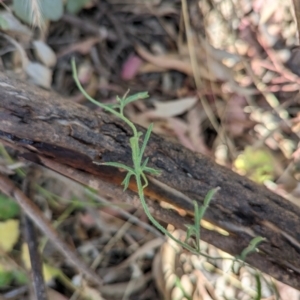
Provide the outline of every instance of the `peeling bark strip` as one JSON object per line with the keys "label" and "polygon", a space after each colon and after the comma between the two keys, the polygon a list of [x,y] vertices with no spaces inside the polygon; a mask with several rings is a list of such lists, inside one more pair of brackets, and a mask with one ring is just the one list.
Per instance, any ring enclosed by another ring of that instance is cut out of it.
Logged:
{"label": "peeling bark strip", "polygon": [[[192,200],[196,200],[201,205],[205,195],[211,188],[222,187],[212,202],[204,218],[231,233],[227,237],[203,229],[201,238],[234,255],[240,254],[252,238],[260,235],[268,239],[259,246],[259,253],[251,254],[247,261],[259,269],[288,284],[300,289],[300,208],[261,186],[217,164],[200,154],[191,152],[178,144],[167,141],[153,133],[144,155],[149,157],[149,165],[162,171],[159,177],[149,179],[149,185],[146,191],[147,198],[168,202],[187,211],[191,222],[193,211]],[[120,162],[131,166],[131,150],[129,146],[130,129],[122,122],[104,113],[97,113],[60,97],[54,93],[44,91],[25,83],[7,78],[4,74],[0,72],[0,139],[18,150],[27,159],[51,168],[51,160],[57,166],[61,165],[66,167],[61,173],[69,174],[72,169],[91,178],[119,186],[125,175],[121,170],[105,166],[95,165],[93,161],[107,162],[112,161]],[[166,211],[166,219],[172,222],[171,214]],[[129,186],[132,191],[136,190],[133,180]],[[160,211],[160,219],[164,218]],[[173,222],[178,225],[175,217]]]}

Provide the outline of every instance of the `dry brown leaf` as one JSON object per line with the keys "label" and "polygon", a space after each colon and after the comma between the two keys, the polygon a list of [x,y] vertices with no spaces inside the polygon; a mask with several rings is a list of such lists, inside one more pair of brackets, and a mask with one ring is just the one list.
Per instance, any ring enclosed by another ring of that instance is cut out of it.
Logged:
{"label": "dry brown leaf", "polygon": [[180,119],[178,118],[168,118],[167,121],[170,128],[174,133],[177,137],[180,143],[187,148],[193,151],[195,151],[195,148],[190,140],[187,136],[188,127],[187,124]]}
{"label": "dry brown leaf", "polygon": [[[144,288],[146,284],[150,281],[152,277],[152,273],[148,273],[144,275],[143,275],[138,278],[133,278],[130,282],[120,283],[105,285],[101,287],[101,292],[104,298],[105,297],[113,297],[121,300],[125,293],[128,294],[132,294],[137,292],[143,288]],[[128,288],[129,283],[130,287]]]}
{"label": "dry brown leaf", "polygon": [[165,68],[160,67],[155,65],[151,63],[147,63],[147,62],[143,64],[142,64],[139,69],[138,72],[140,74],[148,73],[152,73],[156,72],[159,73],[166,72],[167,69]]}
{"label": "dry brown leaf", "polygon": [[246,115],[244,111],[244,109],[247,104],[247,102],[245,98],[239,95],[233,95],[229,100],[226,107],[224,117],[224,124],[227,130],[232,137],[238,137],[242,135],[245,129],[246,128],[253,123],[248,120]]}
{"label": "dry brown leaf", "polygon": [[267,23],[274,13],[275,15],[276,11],[278,11],[279,2],[275,0],[269,0],[261,2],[260,3],[262,6],[259,8],[258,9],[260,16],[259,24],[263,24]]}
{"label": "dry brown leaf", "polygon": [[300,291],[297,290],[283,283],[279,282],[276,283],[278,291],[280,295],[280,299],[283,300],[298,300],[300,296]]}
{"label": "dry brown leaf", "polygon": [[47,67],[54,67],[57,61],[55,52],[44,42],[39,40],[37,40],[33,42],[33,44],[35,55],[40,61],[43,64]]}
{"label": "dry brown leaf", "polygon": [[47,290],[47,295],[49,300],[66,300],[69,298],[67,298],[60,293],[53,289],[49,288]]}
{"label": "dry brown leaf", "polygon": [[84,55],[89,53],[90,49],[101,40],[100,37],[91,37],[77,43],[73,44],[70,46],[65,48],[64,50],[57,53],[57,58],[61,58],[61,57],[73,52],[78,52]]}
{"label": "dry brown leaf", "polygon": [[122,67],[121,74],[121,78],[124,80],[130,80],[134,78],[138,73],[140,67],[142,63],[142,60],[138,56],[131,54],[124,63]]}
{"label": "dry brown leaf", "polygon": [[0,18],[5,25],[0,26],[1,30],[2,30],[12,36],[18,37],[19,41],[20,39],[24,42],[29,42],[33,35],[32,31],[26,26],[19,21],[11,12],[7,11],[1,11],[0,14]]}
{"label": "dry brown leaf", "polygon": [[194,270],[194,274],[196,275],[197,281],[196,288],[192,299],[195,300],[217,300],[218,298],[215,294],[215,289],[212,284],[210,284],[206,278],[202,273],[200,270]]}
{"label": "dry brown leaf", "polygon": [[193,71],[191,66],[189,62],[186,62],[181,59],[183,58],[177,57],[173,57],[170,55],[161,55],[157,56],[152,54],[142,47],[137,45],[135,49],[139,55],[145,60],[151,63],[160,68],[175,70],[191,76],[193,75]]}
{"label": "dry brown leaf", "polygon": [[188,136],[189,136],[195,150],[196,151],[208,156],[212,155],[211,154],[210,151],[206,145],[204,140],[203,138],[203,134],[201,130],[202,123],[203,121],[206,117],[206,115],[202,107],[202,111],[200,105],[196,105],[196,107],[188,111],[187,115],[188,125]]}
{"label": "dry brown leaf", "polygon": [[34,84],[42,87],[48,89],[51,87],[52,77],[52,70],[43,65],[39,63],[33,62],[29,62],[25,70],[30,79]]}
{"label": "dry brown leaf", "polygon": [[194,106],[198,100],[198,98],[196,97],[190,97],[182,99],[165,102],[163,102],[155,101],[154,103],[155,109],[144,113],[144,117],[145,116],[149,118],[164,118],[177,116],[183,114]]}

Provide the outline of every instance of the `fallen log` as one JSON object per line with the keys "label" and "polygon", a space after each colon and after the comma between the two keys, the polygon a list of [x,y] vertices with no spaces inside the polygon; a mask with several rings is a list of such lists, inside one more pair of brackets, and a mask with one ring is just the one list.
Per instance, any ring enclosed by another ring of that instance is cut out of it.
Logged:
{"label": "fallen log", "polygon": [[[228,232],[227,237],[218,232],[202,228],[201,235],[202,239],[233,255],[239,255],[254,237],[261,236],[267,240],[260,244],[257,252],[249,255],[246,261],[253,266],[281,281],[300,290],[300,208],[265,188],[217,164],[199,153],[195,153],[176,143],[168,141],[158,135],[152,134],[145,153],[149,160],[149,166],[161,170],[161,175],[154,177],[149,176],[149,185],[145,191],[151,212],[157,219],[171,223],[177,227],[185,229],[184,224],[193,222],[193,199],[201,205],[205,196],[210,189],[217,187],[222,188],[214,198],[205,216],[206,220]],[[128,191],[122,192],[120,185],[125,175],[123,171],[112,167],[95,165],[93,161],[102,162],[113,161],[131,165],[131,150],[129,144],[131,133],[130,128],[121,121],[105,113],[97,113],[85,107],[62,98],[55,93],[42,90],[27,83],[10,78],[0,72],[0,141],[18,150],[20,156],[99,190],[108,197],[113,196],[139,207],[136,195],[136,187],[134,181],[130,183]],[[167,202],[187,213],[185,217],[178,215],[175,211],[163,209],[158,203]]]}

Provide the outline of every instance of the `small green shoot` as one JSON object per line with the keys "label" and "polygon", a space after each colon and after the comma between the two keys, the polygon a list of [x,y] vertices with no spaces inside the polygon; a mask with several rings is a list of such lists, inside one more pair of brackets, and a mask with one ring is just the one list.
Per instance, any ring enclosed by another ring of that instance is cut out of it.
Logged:
{"label": "small green shoot", "polygon": [[256,284],[256,288],[257,294],[254,300],[258,300],[262,299],[262,289],[261,278],[260,274],[256,272],[255,276]]}
{"label": "small green shoot", "polygon": [[200,252],[200,230],[201,228],[200,223],[205,213],[208,208],[210,203],[214,196],[220,188],[218,186],[217,188],[210,190],[205,197],[203,205],[199,208],[198,204],[195,200],[194,203],[194,223],[193,225],[189,224],[184,225],[187,227],[187,233],[185,242],[189,241],[188,240],[191,236],[195,236],[195,244],[196,242],[195,249]]}
{"label": "small green shoot", "polygon": [[[132,158],[133,168],[117,162],[103,162],[105,163],[93,162],[96,164],[110,166],[123,169],[127,171],[125,178],[122,183],[125,191],[128,187],[132,175],[135,179],[139,197],[144,211],[148,218],[157,229],[186,249],[195,254],[200,254],[206,257],[212,258],[200,252],[200,223],[211,201],[219,188],[216,188],[209,191],[204,200],[204,204],[199,208],[196,200],[194,203],[194,216],[195,220],[193,225],[187,225],[187,239],[194,235],[196,240],[196,247],[191,247],[187,242],[183,242],[177,239],[161,225],[151,214],[145,201],[144,190],[148,184],[147,174],[155,175],[159,175],[160,171],[147,166],[148,162],[148,158],[143,159],[145,150],[147,145],[153,128],[153,123],[149,126],[145,134],[138,131],[136,127],[124,114],[124,109],[126,105],[140,99],[144,99],[148,97],[148,93],[146,92],[140,93],[127,97],[128,92],[121,98],[117,96],[117,104],[107,105],[99,102],[89,96],[82,86],[78,78],[75,61],[76,60],[72,59],[72,68],[74,81],[81,92],[89,101],[124,121],[131,129],[133,134],[130,140],[130,145],[132,152]],[[262,238],[258,236],[258,242],[257,240],[244,250],[241,256],[243,258],[247,255],[255,250],[255,248]],[[212,259],[223,259],[220,257],[215,257]]]}
{"label": "small green shoot", "polygon": [[257,236],[250,241],[248,246],[242,251],[240,255],[233,259],[232,269],[233,273],[236,273],[235,268],[235,262],[238,260],[245,262],[247,256],[254,252],[258,251],[258,245],[266,240],[267,239],[260,236]]}
{"label": "small green shoot", "polygon": [[257,248],[260,243],[266,240],[266,239],[260,236],[253,238],[250,242],[248,246],[243,250],[241,254],[238,258],[239,259],[242,261],[245,261],[246,257],[250,254],[258,250],[257,249]]}
{"label": "small green shoot", "polygon": [[192,300],[192,297],[189,295],[188,294],[185,290],[179,278],[178,277],[177,275],[175,278],[175,286],[179,288],[181,291],[184,298],[188,300]]}

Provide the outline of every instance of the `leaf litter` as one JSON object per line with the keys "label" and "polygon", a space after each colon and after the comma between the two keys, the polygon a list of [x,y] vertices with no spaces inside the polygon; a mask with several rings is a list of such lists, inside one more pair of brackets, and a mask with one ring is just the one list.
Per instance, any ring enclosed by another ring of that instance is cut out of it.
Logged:
{"label": "leaf litter", "polygon": [[[43,88],[52,88],[75,101],[85,104],[85,99],[77,93],[70,71],[70,56],[76,56],[81,81],[90,95],[106,103],[113,103],[116,95],[122,95],[130,88],[131,92],[149,91],[150,99],[131,103],[125,110],[133,121],[145,126],[155,121],[154,131],[177,141],[193,151],[200,152],[270,188],[299,205],[299,99],[297,95],[299,87],[299,51],[296,38],[297,30],[290,2],[279,0],[262,0],[190,1],[186,13],[182,9],[185,1],[159,0],[145,3],[140,1],[72,1],[67,1],[66,12],[61,11],[62,0],[59,4],[52,14],[50,9],[44,17],[56,22],[48,22],[38,34],[26,23],[28,16],[21,15],[17,1],[13,1],[12,11],[4,6],[0,12],[1,36],[1,56],[4,67],[8,70],[21,73]],[[57,175],[50,179],[46,173],[37,197],[44,205],[44,209],[53,223],[58,222],[59,232],[65,236],[89,263],[96,263],[98,272],[107,280],[107,285],[102,291],[96,291],[70,268],[42,236],[41,243],[44,247],[44,262],[69,278],[53,276],[51,287],[54,299],[79,296],[94,299],[253,299],[257,292],[254,270],[241,265],[237,274],[228,272],[228,256],[212,246],[202,242],[203,251],[211,255],[216,254],[225,256],[221,263],[213,262],[185,253],[166,242],[157,251],[154,236],[137,225],[130,225],[123,213],[93,201],[78,185],[75,190]],[[4,250],[9,257],[10,269],[19,264],[21,249],[18,227],[14,225],[10,239],[4,239]],[[262,294],[265,299],[276,299],[270,278],[262,274]],[[276,281],[277,291],[282,298],[297,299],[300,293]],[[28,288],[20,292],[16,277],[3,291],[2,296],[14,291],[20,298],[28,294]],[[12,217],[0,224],[17,224],[17,217]],[[124,206],[123,211],[129,214],[138,213],[132,208]],[[2,158],[7,166],[12,162],[2,153]]]}

